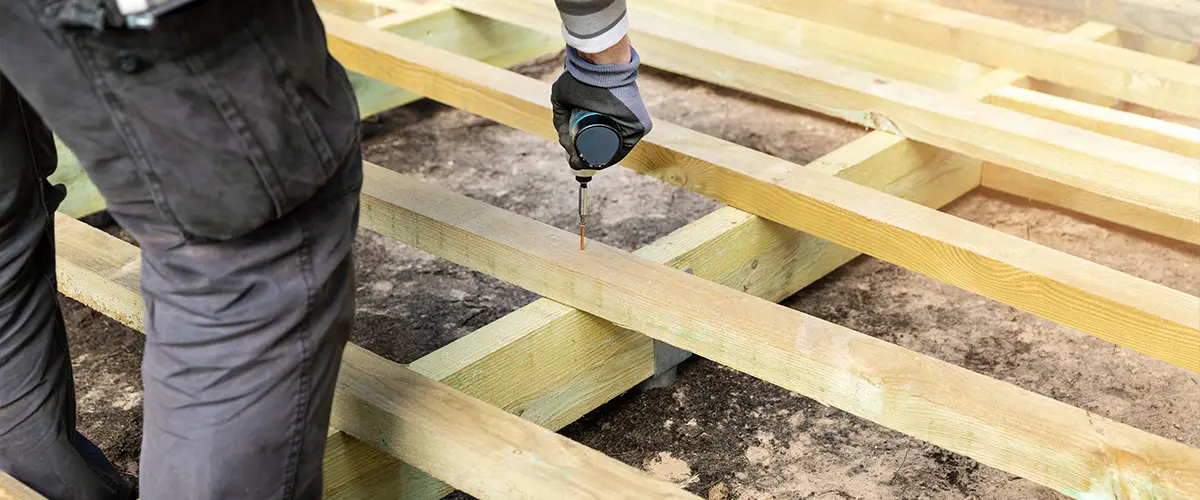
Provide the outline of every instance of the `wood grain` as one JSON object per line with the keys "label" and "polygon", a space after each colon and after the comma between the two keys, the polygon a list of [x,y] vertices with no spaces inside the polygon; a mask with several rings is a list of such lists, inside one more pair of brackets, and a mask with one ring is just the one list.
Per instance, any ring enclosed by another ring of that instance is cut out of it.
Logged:
{"label": "wood grain", "polygon": [[[569,498],[697,498],[676,486],[652,477],[568,439],[350,344],[346,349],[339,376],[333,424],[339,428],[380,437],[372,444],[478,497],[562,499],[564,494]],[[143,305],[137,286],[139,251],[129,244],[59,213],[55,220],[58,270],[62,293],[139,330]],[[364,469],[366,477],[379,477]]]}
{"label": "wood grain", "polygon": [[[653,345],[649,338],[592,315],[547,299],[540,299],[412,363],[409,368],[548,428],[559,429],[653,374]],[[678,269],[687,268],[692,274],[770,301],[780,301],[856,257],[860,253],[726,206],[637,251],[634,255]],[[871,140],[869,136],[812,166],[816,168],[928,206],[940,207],[976,187],[980,162],[949,153],[925,155],[926,150],[886,141]],[[400,497],[415,500],[436,500],[453,490],[434,478],[413,483],[410,468],[391,457],[348,457],[371,471],[391,459],[393,490],[405,492]],[[362,224],[386,236],[396,236],[385,211],[375,210],[369,200]],[[391,175],[375,166],[367,166],[368,179]],[[610,355],[597,357],[596,353],[611,351]]]}
{"label": "wood grain", "polygon": [[[740,37],[691,27],[668,16],[637,8],[635,3],[630,14],[641,20],[630,27],[644,61],[659,68],[796,105],[842,119],[1019,170],[1048,182],[1072,186],[1112,200],[1121,210],[1090,210],[1085,204],[1071,209],[1124,224],[1136,224],[1143,230],[1192,243],[1200,243],[1200,161],[979,102],[974,98],[951,95],[918,85],[887,79],[875,74],[784,53]],[[550,0],[451,0],[457,6],[528,27],[551,31],[558,27]]]}
{"label": "wood grain", "polygon": [[1131,31],[1168,38],[1193,44],[1200,44],[1200,4],[1194,0],[1007,0],[1014,3],[1049,9],[1096,21],[1101,21],[1121,27]]}
{"label": "wood grain", "polygon": [[[1200,299],[886,194],[659,120],[623,165],[725,202],[740,209],[1000,301],[1188,369],[1200,372]],[[360,29],[357,24],[334,16],[325,17],[332,51],[343,63],[385,81],[417,87],[432,98],[552,140],[556,138],[550,118],[547,84],[380,32]]]}
{"label": "wood grain", "polygon": [[6,473],[0,469],[0,500],[46,500],[43,496]]}
{"label": "wood grain", "polygon": [[985,100],[989,103],[1024,113],[1056,121],[1166,151],[1193,158],[1200,158],[1200,129],[1137,114],[1080,102],[1031,90],[1014,87],[1005,87],[990,94]]}
{"label": "wood grain", "polygon": [[438,383],[360,348],[347,349],[339,375],[334,401],[337,410],[332,424],[350,434],[370,434],[383,436],[374,445],[474,496],[485,498],[603,499],[610,498],[639,499],[699,499],[675,485],[660,480],[546,429]]}
{"label": "wood grain", "polygon": [[993,67],[1012,69],[1037,78],[1200,119],[1200,67],[1117,47],[1085,41],[989,17],[915,0],[809,0],[802,2],[787,0],[742,0],[747,3],[937,51]]}
{"label": "wood grain", "polygon": [[[1156,176],[1135,172],[1124,178],[1102,169],[1087,168],[1073,169],[1074,180],[1068,180],[1039,164],[1018,165],[989,162],[987,168],[1004,170],[1003,174],[990,175],[990,187],[1145,231],[1194,243],[1200,240],[1200,223],[1166,214],[1163,206],[1153,207],[1134,201],[1173,196],[1166,204],[1200,208],[1200,182],[1186,182],[1182,185],[1175,178],[1200,179],[1200,164],[1152,184],[1138,184]],[[1185,139],[1200,133],[1196,129],[1020,88],[1032,84],[1025,75],[1007,70],[996,70],[958,88],[956,93],[971,100],[980,100],[1027,114],[1196,159],[1194,140]],[[818,24],[744,4],[717,0],[641,0],[636,6],[670,18],[671,22],[684,22],[708,39],[718,33],[758,42],[793,55],[808,56],[808,51],[825,59],[878,73],[890,66],[856,57],[832,58],[806,48],[829,37],[825,29],[811,29]],[[884,46],[880,56],[930,65],[929,79],[948,70],[948,63],[929,57],[924,50],[904,45]],[[807,104],[795,94],[774,92],[770,89],[788,87],[762,78],[746,78],[737,88],[801,106]],[[1118,44],[1117,29],[1089,23],[1072,31],[1070,37]],[[498,13],[501,6],[506,17],[520,15],[530,24],[537,22],[535,15],[525,15],[498,0],[476,1],[464,0],[482,12]],[[704,58],[711,71],[694,70],[691,75],[723,85],[731,72],[718,60]],[[868,42],[873,39],[860,34],[861,40],[839,36],[839,48],[851,54],[872,50],[877,44]],[[650,17],[644,30],[657,34],[683,31],[669,28],[662,18]],[[1067,88],[1051,88],[1074,99],[1092,97]],[[654,46],[644,50],[647,65],[659,62]],[[1120,183],[1128,196],[1108,196],[1103,193]],[[1151,162],[1134,167],[1155,172],[1159,164]],[[667,69],[687,72],[686,65],[676,65]],[[679,50],[684,57],[687,49],[676,45],[664,49]],[[727,46],[726,41],[714,41],[713,46]],[[1000,182],[1004,179],[1020,179],[1017,183]],[[757,49],[737,52],[759,54]],[[635,9],[634,17],[647,17]]]}
{"label": "wood grain", "polygon": [[[754,6],[738,3],[709,0],[637,0],[630,3],[634,10],[631,14],[632,26],[638,30],[654,28],[641,19],[641,12],[649,12],[708,33],[721,33],[760,43],[789,54],[856,68],[890,78],[919,84],[945,91],[952,91],[977,79],[992,69],[987,67],[938,52],[918,48],[871,35],[781,14]],[[511,8],[510,4],[497,4],[467,1],[459,3],[460,7],[493,13]],[[643,59],[644,63],[653,66],[653,61]],[[547,4],[534,2],[542,8]],[[641,42],[635,31],[635,41]]]}
{"label": "wood grain", "polygon": [[579,253],[572,234],[398,174],[375,177],[368,184],[371,210],[383,210],[403,242],[595,315],[851,413],[1052,488],[1088,498],[1120,495],[1124,497],[1194,498],[1200,494],[1200,451],[886,342],[597,243]]}

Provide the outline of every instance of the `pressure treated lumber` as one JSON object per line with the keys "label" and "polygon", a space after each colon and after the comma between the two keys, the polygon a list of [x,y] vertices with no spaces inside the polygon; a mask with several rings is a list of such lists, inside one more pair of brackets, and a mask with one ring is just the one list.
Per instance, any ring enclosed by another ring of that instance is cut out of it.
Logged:
{"label": "pressure treated lumber", "polygon": [[1200,2],[1193,0],[1007,0],[1014,3],[1055,10],[1079,17],[1112,24],[1134,32],[1164,37],[1195,44],[1200,44]]}
{"label": "pressure treated lumber", "polygon": [[[990,102],[1009,108],[1091,128],[1110,135],[1200,159],[1200,129],[1073,101],[1023,89],[1008,87],[988,96]],[[1035,177],[1019,170],[992,163],[985,163],[981,180],[982,186],[1086,213],[1119,212],[1123,207],[1083,189]],[[1143,228],[1142,224],[1135,222],[1129,226]],[[1200,201],[1200,188],[1193,195]]]}
{"label": "pressure treated lumber", "polygon": [[0,469],[0,500],[45,500],[45,498],[30,488],[6,473]]}
{"label": "pressure treated lumber", "polygon": [[[1128,180],[1116,181],[1121,176],[1090,167],[1072,169],[1070,180],[1046,171],[1043,164],[1029,164],[1019,168],[993,158],[989,165],[1021,180],[1015,183],[996,182],[989,186],[1146,231],[1193,243],[1200,241],[1200,223],[1194,217],[1181,221],[1156,208],[1132,200],[1162,200],[1164,205],[1182,206],[1200,212],[1200,182],[1179,182],[1133,172]],[[636,9],[632,15],[641,19],[646,31],[670,37],[690,36],[688,43],[694,45],[699,33],[710,42],[706,47],[732,47],[730,39],[718,39],[717,33],[760,41],[797,55],[794,44],[775,42],[803,27],[796,18],[742,4],[717,0],[641,0],[636,5],[667,17],[654,17]],[[690,48],[678,44],[659,46],[652,37],[650,48],[638,37],[646,63],[720,84],[802,106],[808,106],[808,97],[795,91],[796,86],[805,86],[806,82],[796,81],[789,84],[785,74],[777,81],[762,77],[762,72],[787,71],[784,67],[741,67],[742,63],[754,63],[743,55],[760,56],[764,48],[746,47],[730,54],[738,57],[731,64],[706,52],[693,58],[706,60],[705,69],[686,63]],[[1087,113],[1086,109],[1054,107],[1054,102],[1026,100],[1024,104],[1038,106],[1037,113],[1027,113],[1123,139],[1154,139],[1143,134],[1125,138],[1116,133],[1127,132],[1136,115],[1113,111],[1082,116],[1071,113]],[[1031,84],[1024,75],[1006,70],[999,70],[959,88],[957,93],[968,99],[977,100],[1005,87]],[[529,9],[523,12],[504,0],[462,0],[482,12],[549,28],[548,18]],[[1114,43],[1120,42],[1116,28],[1089,23],[1071,31],[1070,37]],[[1184,178],[1200,180],[1200,163],[1193,162],[1194,167],[1178,173]],[[904,59],[921,59],[920,51],[908,53],[896,48],[892,55]],[[1070,89],[1050,88],[1073,98],[1095,98]],[[1148,167],[1152,172],[1157,165],[1153,160],[1139,162],[1134,168]],[[1123,195],[1114,196],[1102,194],[1112,188],[1125,191]],[[755,75],[731,83],[730,75]],[[664,65],[659,50],[672,52]],[[691,22],[687,27],[670,26],[680,20]],[[1164,187],[1174,193],[1162,199]],[[1126,149],[1121,143],[1111,145],[1117,150]]]}
{"label": "pressure treated lumber", "polygon": [[[873,38],[857,34],[857,40],[822,25],[742,4],[712,0],[640,0],[635,7],[667,16],[674,22],[686,22],[709,38],[714,31],[763,42],[792,54],[815,56],[873,71],[900,74],[892,67],[859,53],[872,54],[882,44],[882,56],[891,61],[912,61],[918,63],[900,77],[923,81],[935,81],[938,77],[955,70],[972,76],[974,68],[955,66],[948,60],[927,57],[929,52],[906,46],[871,42]],[[1063,182],[1053,176],[1042,176],[1035,165],[1028,165],[1022,172],[999,164],[989,163],[991,169],[1004,171],[1004,176],[992,175],[990,179],[1015,178],[1020,182],[993,182],[989,186],[1139,229],[1190,242],[1200,239],[1200,226],[1189,219],[1181,229],[1175,219],[1136,203],[1117,202],[1094,193],[1097,183],[1122,186],[1144,200],[1161,199],[1164,184],[1177,192],[1171,200],[1178,205],[1200,207],[1200,184],[1180,186],[1168,179],[1142,187],[1144,176],[1134,174],[1135,182],[1110,182],[1118,177],[1091,168],[1079,169],[1074,182]],[[1095,112],[1082,105],[1066,108],[1057,103],[1073,101],[1047,99],[989,100],[994,103],[1110,136],[1158,147],[1171,142],[1171,138],[1149,128],[1154,120],[1119,111]],[[540,26],[548,32],[556,27],[550,4],[523,10],[513,3],[468,1],[458,5],[492,15],[502,16],[511,21]],[[1073,37],[1115,43],[1119,40],[1116,29],[1089,23],[1071,32]],[[711,58],[703,58],[712,72],[691,74],[723,85],[725,75],[750,73],[735,67],[723,67]],[[974,82],[959,91],[963,96],[975,100],[1003,87],[993,84],[1006,76]],[[780,98],[770,87],[787,87],[786,82],[775,85],[760,78],[746,78],[738,89]],[[639,36],[639,43],[648,65],[658,62],[656,53],[644,47]],[[652,18],[645,21],[650,30],[662,30],[664,24],[661,19]],[[1029,85],[1024,75],[1012,72],[1011,85]],[[912,72],[925,65],[931,68],[928,78],[916,77]],[[780,100],[803,106],[804,101],[785,94]],[[1193,157],[1187,147],[1167,151]],[[667,68],[686,73],[690,63]],[[846,54],[855,51],[851,56],[838,58],[829,55]],[[1071,92],[1072,97],[1080,98],[1079,92]],[[1028,97],[1040,94],[1026,93],[1020,95]],[[635,9],[634,15],[644,17]]]}
{"label": "pressure treated lumber", "polygon": [[[659,68],[808,108],[828,115],[1013,168],[1047,181],[1081,189],[1106,200],[1099,210],[1094,204],[1071,207],[1087,214],[1192,243],[1200,243],[1200,160],[1184,157],[944,93],[817,60],[797,57],[733,36],[696,29],[647,10],[639,10],[634,3],[630,13],[641,21],[630,27],[644,62]],[[559,29],[550,0],[450,0],[456,6],[527,27],[549,31]]]}
{"label": "pressure treated lumber", "polygon": [[888,38],[895,41],[945,53],[997,68],[1013,69],[1033,77],[1087,90],[1195,118],[1200,118],[1200,67],[1136,52],[1131,50],[1084,41],[985,16],[913,0],[811,0],[796,2],[792,0],[743,0],[748,3],[825,23]]}
{"label": "pressure treated lumber", "polygon": [[[550,300],[540,299],[410,364],[410,369],[542,425],[556,430],[629,389],[653,374],[653,345],[649,338]],[[781,300],[858,256],[857,252],[726,206],[637,251],[634,255],[678,269],[687,268],[692,274],[770,301]],[[926,155],[922,149],[880,141],[869,136],[816,163],[811,167],[932,207],[940,207],[976,187],[981,162],[950,153]],[[394,491],[402,491],[400,498],[434,500],[452,491],[447,485],[436,489],[437,480],[413,482],[411,469],[392,459]],[[368,209],[361,224],[386,236],[392,234],[389,220]],[[376,470],[390,457],[354,457]],[[367,183],[387,173],[368,166]],[[624,354],[596,356],[600,345]]]}
{"label": "pressure treated lumber", "polygon": [[[550,301],[541,300],[414,363],[410,368],[547,427],[559,428],[653,374],[652,345],[648,338]],[[665,261],[746,291],[779,300],[854,257],[856,253],[727,207],[639,252],[645,257]],[[61,227],[59,251],[60,281],[65,293],[136,329],[142,324],[137,289],[138,254],[135,249],[77,224]],[[880,188],[938,207],[974,187],[979,165],[941,157],[919,158],[897,148],[886,156],[840,169]],[[448,488],[365,445],[345,449],[356,443],[337,433],[330,443],[328,498],[396,489],[408,484],[405,498],[439,498]],[[379,167],[367,164],[368,183],[383,173]],[[384,231],[383,223],[373,220],[368,209],[364,224]],[[343,462],[350,453],[356,457],[352,463]],[[530,367],[531,360],[544,360]]]}
{"label": "pressure treated lumber", "polygon": [[422,484],[436,486],[445,484],[436,480],[430,480],[430,476],[413,467],[407,465],[383,451],[340,431],[333,431],[328,436],[323,463],[324,487],[322,499],[327,500],[398,499],[439,498],[444,494],[433,498],[434,492],[421,488]]}
{"label": "pressure treated lumber", "polygon": [[[561,35],[552,36],[458,10],[441,1],[417,2],[413,0],[395,0],[387,4],[394,12],[365,22],[366,26],[387,31],[500,67],[509,67],[562,50]],[[416,101],[422,96],[351,71],[350,78],[362,116],[367,117]],[[386,6],[378,5],[360,9],[371,13]],[[317,4],[323,11],[329,0],[317,0]]]}
{"label": "pressure treated lumber", "polygon": [[334,401],[339,417],[334,425],[350,434],[374,432],[387,436],[387,440],[377,444],[403,460],[446,480],[462,491],[484,498],[542,498],[553,500],[565,498],[699,499],[675,485],[656,479],[587,447],[392,363],[364,349],[347,349],[339,375]]}
{"label": "pressure treated lumber", "polygon": [[[951,91],[989,71],[987,67],[937,52],[917,48],[870,35],[776,13],[752,6],[705,0],[695,2],[688,0],[637,0],[629,3],[637,10],[630,15],[634,26],[642,24],[637,12],[646,11],[703,29],[731,34],[771,46],[793,55],[818,59],[832,63],[856,68],[890,78],[911,82],[947,91]],[[468,8],[479,5],[468,2],[458,6]]]}
{"label": "pressure treated lumber", "polygon": [[985,100],[989,103],[1028,114],[1095,131],[1107,135],[1193,158],[1200,158],[1200,129],[1136,114],[1079,102],[1031,90],[1014,87],[1005,87],[990,94]]}
{"label": "pressure treated lumber", "polygon": [[[724,33],[765,45],[794,56],[818,59],[835,64],[852,67],[890,78],[932,87],[944,91],[952,91],[977,79],[992,68],[941,53],[899,43],[869,34],[827,25],[745,4],[710,0],[636,0],[630,3],[637,10],[630,15],[634,28],[643,23],[638,16],[639,12],[650,12],[707,32]],[[495,12],[487,4],[468,2],[459,6]],[[652,61],[642,61],[653,67]],[[634,44],[640,46],[640,38]]]}
{"label": "pressure treated lumber", "polygon": [[[816,57],[883,75],[917,83],[938,81],[939,77],[957,76],[958,85],[945,90],[961,90],[960,95],[974,99],[981,93],[986,95],[984,102],[1189,157],[1200,157],[1200,130],[1135,114],[1093,105],[1025,88],[1032,84],[1023,77],[1013,79],[1010,85],[981,89],[976,82],[986,68],[922,49],[832,27],[744,4],[719,0],[637,0],[637,6],[709,33],[716,32],[764,44],[771,48],[793,55]],[[1115,28],[1088,23],[1071,32],[1070,37],[1116,44],[1121,41]],[[912,65],[909,74],[888,74],[889,69],[884,63],[861,62],[870,55]],[[842,58],[827,58],[821,53],[809,49],[812,45],[828,46],[833,53],[850,55]],[[1192,59],[1189,52],[1178,56]]]}
{"label": "pressure treated lumber", "polygon": [[575,235],[395,173],[367,183],[368,211],[380,210],[405,243],[637,331],[880,424],[1061,491],[1095,495],[1118,493],[1189,499],[1200,494],[1200,451],[886,342],[597,243],[580,253],[572,244]]}
{"label": "pressure treated lumber", "polygon": [[[347,347],[339,375],[335,400],[338,415],[354,415],[335,422],[339,428],[387,437],[374,444],[476,496],[487,498],[658,498],[696,498],[672,484],[654,478],[591,449],[407,369],[352,344]],[[138,291],[139,251],[131,245],[62,214],[56,214],[56,250],[60,288],[63,293],[131,327],[140,328],[143,305]]]}
{"label": "pressure treated lumber", "polygon": [[[659,120],[654,129],[622,164],[757,215],[989,297],[1193,371],[1200,371],[1200,298],[1163,287],[849,182]],[[325,16],[332,53],[346,65],[402,87],[412,88],[434,99],[552,140],[556,138],[550,119],[547,84],[383,33],[360,29],[357,24],[335,16]]]}

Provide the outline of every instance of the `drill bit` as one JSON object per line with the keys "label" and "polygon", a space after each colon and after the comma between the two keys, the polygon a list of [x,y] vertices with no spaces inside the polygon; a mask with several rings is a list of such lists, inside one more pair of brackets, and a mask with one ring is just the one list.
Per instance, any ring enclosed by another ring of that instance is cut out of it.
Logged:
{"label": "drill bit", "polygon": [[585,249],[585,234],[587,210],[587,183],[580,183],[578,192],[579,200],[578,208],[579,222],[579,233],[580,237],[579,244],[579,249],[582,253]]}

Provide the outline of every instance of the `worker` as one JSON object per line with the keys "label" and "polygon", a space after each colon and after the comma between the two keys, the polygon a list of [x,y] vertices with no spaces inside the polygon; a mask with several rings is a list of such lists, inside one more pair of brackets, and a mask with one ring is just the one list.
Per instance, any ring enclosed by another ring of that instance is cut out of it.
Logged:
{"label": "worker", "polygon": [[[324,28],[310,0],[0,0],[0,468],[50,499],[126,499],[138,494],[144,499],[314,499],[322,495],[322,461],[336,375],[353,324],[355,283],[352,247],[358,221],[362,166],[358,107],[345,70],[327,52]],[[73,151],[107,203],[108,212],[141,246],[141,288],[145,302],[144,415],[139,484],[130,484],[88,439],[76,431],[76,397],[63,317],[56,300],[53,212],[66,193],[46,180],[57,164],[51,130]],[[639,60],[626,35],[629,23],[623,0],[557,0],[567,50],[565,68],[552,88],[555,127],[565,136],[570,109],[604,112],[620,124],[623,157],[652,127],[637,86]]]}

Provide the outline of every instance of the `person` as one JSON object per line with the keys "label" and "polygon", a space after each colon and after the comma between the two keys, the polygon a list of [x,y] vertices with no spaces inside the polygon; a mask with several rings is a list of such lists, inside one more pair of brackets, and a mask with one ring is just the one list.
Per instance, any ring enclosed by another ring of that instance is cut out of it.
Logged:
{"label": "person", "polygon": [[[139,485],[141,498],[258,499],[319,498],[322,492],[321,465],[336,375],[355,316],[353,243],[358,220],[362,167],[358,108],[345,69],[327,53],[324,29],[312,0],[0,0],[0,468],[50,499],[122,499],[138,493],[76,427],[76,397],[63,317],[56,301],[53,214],[65,190],[46,181],[57,165],[51,130],[77,155],[115,220],[135,238],[142,251],[141,287],[145,303],[144,416]],[[577,108],[609,113],[620,123],[624,156],[653,127],[636,85],[639,59],[626,34],[629,22],[624,0],[557,0],[567,54],[563,71],[552,87],[555,126],[566,135],[566,113]]]}

